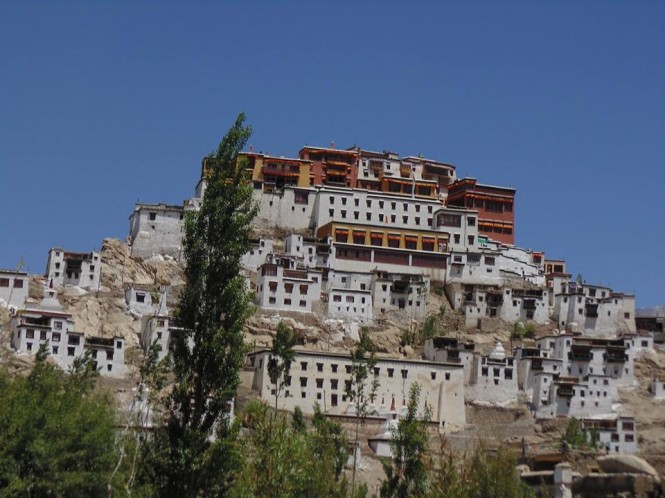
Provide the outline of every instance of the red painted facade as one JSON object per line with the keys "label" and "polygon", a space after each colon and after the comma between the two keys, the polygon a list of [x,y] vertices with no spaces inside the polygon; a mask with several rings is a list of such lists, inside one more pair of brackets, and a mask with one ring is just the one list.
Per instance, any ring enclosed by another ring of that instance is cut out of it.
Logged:
{"label": "red painted facade", "polygon": [[478,184],[475,178],[465,178],[448,185],[448,195],[446,203],[449,206],[456,206],[478,210],[479,233],[499,242],[514,245],[514,211],[515,189],[511,188]]}
{"label": "red painted facade", "polygon": [[300,159],[309,160],[312,164],[310,172],[310,186],[323,185],[338,186],[345,187],[356,188],[358,181],[358,171],[359,155],[357,151],[353,150],[341,150],[330,148],[310,147],[308,146],[301,149],[299,155]]}

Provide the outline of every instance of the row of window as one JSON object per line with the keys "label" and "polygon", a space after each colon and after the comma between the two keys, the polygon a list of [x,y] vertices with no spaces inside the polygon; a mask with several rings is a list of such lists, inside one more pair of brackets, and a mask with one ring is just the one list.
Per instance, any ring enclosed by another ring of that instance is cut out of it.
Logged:
{"label": "row of window", "polygon": [[[16,288],[23,288],[24,286],[24,281],[23,279],[15,278],[14,281],[13,287]],[[0,287],[4,287],[6,288],[10,287],[10,279],[8,278],[0,278]]]}
{"label": "row of window", "polygon": [[[390,209],[394,210],[398,209],[397,206],[397,202],[390,202]],[[404,211],[408,211],[410,204],[405,202],[401,204]],[[379,199],[378,204],[379,209],[384,209],[385,202]],[[414,206],[416,212],[421,212],[421,204],[416,203]],[[366,203],[367,208],[372,208],[372,200],[368,199],[367,198]],[[341,197],[341,205],[347,205],[347,197]],[[354,205],[358,208],[360,204],[360,200],[358,198],[354,198]],[[431,214],[433,211],[433,206],[428,204],[427,208],[427,212]],[[335,197],[330,196],[329,200],[331,205],[335,205]]]}
{"label": "row of window", "polygon": [[[288,306],[292,306],[292,299],[288,298],[284,298],[283,301],[283,305]],[[270,305],[276,305],[278,300],[274,297],[269,297],[269,301],[268,299]],[[307,308],[307,304],[306,300],[300,300],[299,303],[299,307],[303,308]]]}
{"label": "row of window", "polygon": [[[389,219],[391,223],[397,223],[397,215],[393,214],[389,218],[382,213],[378,213],[378,222],[388,222]],[[409,224],[409,215],[402,215],[402,224]],[[357,211],[353,211],[353,220],[360,220],[360,213]],[[367,221],[373,221],[373,213],[367,212],[365,217]],[[421,224],[421,217],[416,216],[414,219],[414,224],[420,226]],[[347,219],[347,210],[341,210],[340,215],[342,219]],[[329,209],[329,218],[335,218],[335,209]],[[427,218],[427,226],[432,226],[432,218]]]}

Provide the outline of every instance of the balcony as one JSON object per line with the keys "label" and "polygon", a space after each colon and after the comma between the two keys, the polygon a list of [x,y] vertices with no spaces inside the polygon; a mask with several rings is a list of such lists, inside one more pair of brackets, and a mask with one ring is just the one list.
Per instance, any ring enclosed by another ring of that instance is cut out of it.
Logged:
{"label": "balcony", "polygon": [[587,303],[585,306],[586,316],[590,318],[597,318],[598,316],[598,304],[592,303]]}

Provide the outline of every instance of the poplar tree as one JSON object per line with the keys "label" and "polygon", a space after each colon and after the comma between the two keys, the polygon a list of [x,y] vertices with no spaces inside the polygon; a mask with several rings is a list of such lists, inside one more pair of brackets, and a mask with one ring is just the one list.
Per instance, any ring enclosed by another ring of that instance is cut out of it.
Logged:
{"label": "poplar tree", "polygon": [[251,134],[251,128],[244,125],[245,115],[240,114],[214,153],[206,157],[204,174],[207,178],[207,186],[199,211],[187,213],[183,245],[186,283],[175,314],[175,322],[184,332],[173,337],[173,362],[174,384],[168,403],[164,431],[152,457],[162,461],[154,466],[153,476],[161,495],[184,497],[225,495],[232,484],[235,462],[240,459],[235,430],[230,424],[226,413],[235,396],[246,351],[243,341],[243,326],[249,312],[250,297],[241,272],[240,257],[250,249],[250,225],[258,209],[252,198],[252,188],[246,177],[246,160],[239,155]]}
{"label": "poplar tree", "polygon": [[374,369],[377,362],[375,345],[371,338],[367,329],[363,328],[360,333],[360,340],[351,352],[350,378],[345,382],[345,395],[353,405],[355,409],[355,432],[353,452],[353,461],[351,493],[355,497],[355,482],[357,466],[357,450],[359,439],[359,425],[364,422],[369,412],[370,406],[373,402],[379,385],[378,377],[374,374]]}
{"label": "poplar tree", "polygon": [[297,342],[297,337],[293,329],[280,321],[278,325],[275,338],[273,342],[267,366],[269,378],[271,382],[275,387],[274,392],[274,405],[275,413],[278,409],[278,400],[282,391],[287,384],[291,365],[295,358],[295,351],[293,349]]}

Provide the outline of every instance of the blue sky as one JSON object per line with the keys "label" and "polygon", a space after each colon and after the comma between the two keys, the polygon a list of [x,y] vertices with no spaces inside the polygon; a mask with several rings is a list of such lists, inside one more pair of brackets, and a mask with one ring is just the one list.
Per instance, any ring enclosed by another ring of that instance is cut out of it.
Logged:
{"label": "blue sky", "polygon": [[665,205],[665,2],[489,2],[485,3],[393,2],[264,2],[116,2],[3,2],[0,11],[0,267],[14,267],[22,257],[31,272],[43,273],[48,249],[57,245],[82,252],[100,247],[103,237],[126,237],[129,215],[136,201],[178,203],[192,195],[203,155],[212,150],[241,110],[255,130],[251,140],[256,150],[293,157],[302,145],[360,146],[375,150],[391,149],[403,155],[420,154],[457,165],[458,176],[472,175],[482,182],[516,187],[516,237],[518,245],[545,251],[549,257],[566,259],[572,274],[582,273],[586,280],[637,294],[638,307],[665,303]]}

